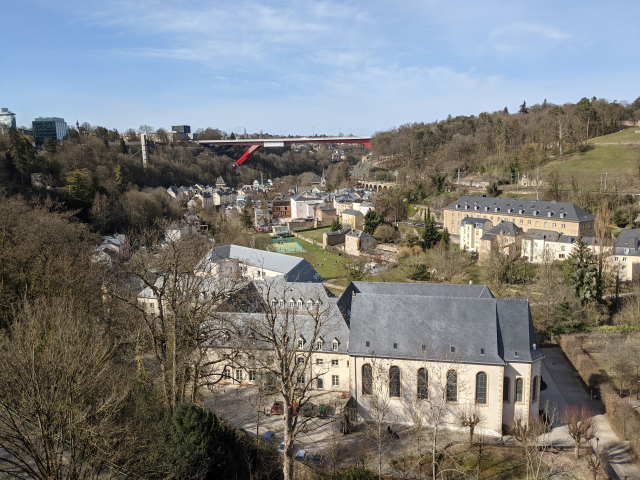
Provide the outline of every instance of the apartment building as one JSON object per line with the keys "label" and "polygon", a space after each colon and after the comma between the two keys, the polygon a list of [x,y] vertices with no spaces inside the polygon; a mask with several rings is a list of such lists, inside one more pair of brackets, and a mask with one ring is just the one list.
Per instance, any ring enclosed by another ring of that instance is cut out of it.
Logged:
{"label": "apartment building", "polygon": [[568,202],[559,202],[495,198],[487,197],[464,196],[443,208],[443,226],[448,229],[450,234],[462,234],[462,220],[466,217],[490,220],[494,226],[501,222],[512,222],[525,232],[535,228],[558,232],[565,235],[578,236],[595,236],[595,216]]}

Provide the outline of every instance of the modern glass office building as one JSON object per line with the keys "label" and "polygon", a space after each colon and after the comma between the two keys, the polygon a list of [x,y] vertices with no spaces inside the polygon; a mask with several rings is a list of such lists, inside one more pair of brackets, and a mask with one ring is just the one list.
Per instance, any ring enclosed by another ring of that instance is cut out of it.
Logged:
{"label": "modern glass office building", "polygon": [[184,135],[187,134],[191,133],[191,129],[189,125],[178,125],[176,126],[172,126],[171,129],[176,132]]}
{"label": "modern glass office building", "polygon": [[39,117],[32,122],[33,134],[36,145],[42,145],[47,138],[54,138],[55,140],[59,141],[67,137],[68,132],[66,123],[63,118],[53,117]]}
{"label": "modern glass office building", "polygon": [[6,127],[8,129],[13,128],[17,128],[16,124],[15,113],[10,112],[8,108],[0,108],[0,126]]}

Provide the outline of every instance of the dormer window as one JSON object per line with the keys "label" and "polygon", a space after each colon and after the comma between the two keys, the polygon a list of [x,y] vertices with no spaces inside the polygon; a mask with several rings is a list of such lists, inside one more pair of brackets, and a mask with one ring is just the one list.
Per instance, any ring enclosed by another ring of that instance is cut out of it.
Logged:
{"label": "dormer window", "polygon": [[276,308],[277,302],[274,298],[271,302],[271,304],[272,308]]}
{"label": "dormer window", "polygon": [[629,254],[630,249],[629,248],[625,248],[624,251],[625,254]]}
{"label": "dormer window", "polygon": [[302,309],[303,307],[303,303],[302,299],[299,299],[297,302],[297,307],[298,309]]}
{"label": "dormer window", "polygon": [[313,308],[313,301],[309,299],[307,302],[307,309],[310,310]]}
{"label": "dormer window", "polygon": [[339,343],[337,339],[334,339],[332,342],[332,350],[334,351],[338,351],[339,345]]}
{"label": "dormer window", "polygon": [[[322,304],[323,303],[319,300],[318,300],[315,302],[315,306],[316,310],[319,310]],[[350,312],[349,313],[350,315]]]}
{"label": "dormer window", "polygon": [[299,337],[298,340],[298,349],[301,349],[305,347],[306,341],[303,337]]}
{"label": "dormer window", "polygon": [[513,353],[516,355],[514,356],[519,357],[519,353],[517,351]]}
{"label": "dormer window", "polygon": [[315,350],[322,350],[324,343],[325,342],[321,339],[318,339],[316,342]]}
{"label": "dormer window", "polygon": [[280,299],[278,303],[279,308],[284,308],[284,300],[282,299]]}
{"label": "dormer window", "polygon": [[490,207],[486,206],[485,209],[485,211],[489,211]]}
{"label": "dormer window", "polygon": [[548,217],[552,217],[553,214],[550,210],[548,213]]}
{"label": "dormer window", "polygon": [[290,299],[289,304],[289,308],[294,308],[295,306],[295,301],[292,299]]}
{"label": "dormer window", "polygon": [[367,340],[365,344],[367,348],[370,347],[370,342],[368,341]]}
{"label": "dormer window", "polygon": [[450,348],[450,352],[452,353],[456,353],[454,352],[456,351],[454,346],[451,346]]}

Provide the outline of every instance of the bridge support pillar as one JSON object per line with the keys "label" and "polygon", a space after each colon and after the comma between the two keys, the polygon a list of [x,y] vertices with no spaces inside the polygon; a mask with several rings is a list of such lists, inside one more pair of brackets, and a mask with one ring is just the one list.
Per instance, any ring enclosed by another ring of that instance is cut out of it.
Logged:
{"label": "bridge support pillar", "polygon": [[262,147],[260,146],[262,145],[252,145],[234,164],[234,166],[237,166],[241,164],[247,159],[257,150]]}

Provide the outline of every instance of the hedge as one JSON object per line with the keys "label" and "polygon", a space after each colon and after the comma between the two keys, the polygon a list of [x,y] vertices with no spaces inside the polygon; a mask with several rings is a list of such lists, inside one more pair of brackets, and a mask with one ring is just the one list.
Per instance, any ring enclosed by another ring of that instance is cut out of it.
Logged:
{"label": "hedge", "polygon": [[578,371],[581,377],[590,388],[599,388],[602,401],[604,404],[609,423],[619,437],[629,442],[634,455],[640,451],[640,419],[636,410],[620,397],[615,387],[610,381],[606,373],[601,371],[599,367],[589,353],[581,347],[589,337],[584,334],[576,334],[574,335],[562,335],[559,343],[564,353]]}

